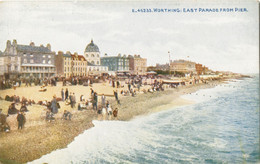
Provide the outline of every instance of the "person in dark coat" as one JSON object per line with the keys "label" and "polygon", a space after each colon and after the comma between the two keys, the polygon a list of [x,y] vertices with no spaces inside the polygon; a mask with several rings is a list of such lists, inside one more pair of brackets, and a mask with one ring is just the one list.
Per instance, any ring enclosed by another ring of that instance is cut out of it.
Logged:
{"label": "person in dark coat", "polygon": [[51,109],[53,114],[57,114],[58,112],[58,108],[57,103],[56,96],[53,96],[53,98],[51,102]]}
{"label": "person in dark coat", "polygon": [[117,88],[120,88],[120,83],[121,82],[117,81]]}
{"label": "person in dark coat", "polygon": [[26,121],[26,119],[23,112],[19,112],[19,114],[17,116],[18,126],[18,130],[23,128],[24,125]]}
{"label": "person in dark coat", "polygon": [[64,91],[62,87],[61,93],[62,101],[64,101]]}
{"label": "person in dark coat", "polygon": [[130,81],[128,85],[128,90],[131,91],[131,86]]}
{"label": "person in dark coat", "polygon": [[10,115],[17,114],[19,112],[15,107],[15,103],[13,103],[9,106],[8,113]]}
{"label": "person in dark coat", "polygon": [[69,95],[68,88],[66,88],[65,95],[65,100],[69,99],[68,98],[68,93]]}
{"label": "person in dark coat", "polygon": [[120,102],[118,98],[118,92],[116,91],[114,91],[114,95],[116,100],[119,105],[120,103]]}
{"label": "person in dark coat", "polygon": [[73,107],[73,102],[72,97],[72,93],[70,93],[69,98],[70,103],[71,107],[72,109]]}
{"label": "person in dark coat", "polygon": [[98,93],[94,92],[93,101],[93,110],[97,110],[98,98],[97,94]]}

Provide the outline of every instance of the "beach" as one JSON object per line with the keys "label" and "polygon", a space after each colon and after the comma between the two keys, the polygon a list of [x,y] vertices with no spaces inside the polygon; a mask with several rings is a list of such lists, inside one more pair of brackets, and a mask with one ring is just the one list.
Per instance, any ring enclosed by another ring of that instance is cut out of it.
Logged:
{"label": "beach", "polygon": [[[55,116],[56,120],[52,122],[45,122],[44,117],[46,112],[43,106],[37,105],[28,106],[29,112],[26,113],[26,119],[25,128],[22,130],[17,130],[17,126],[16,115],[8,117],[7,121],[11,127],[11,131],[8,133],[0,133],[0,161],[9,160],[19,163],[25,163],[39,158],[43,155],[47,154],[55,150],[64,148],[73,141],[75,137],[82,133],[89,128],[93,127],[92,120],[115,120],[128,121],[135,117],[152,113],[168,109],[174,107],[178,107],[195,103],[181,98],[182,95],[192,93],[201,89],[213,87],[223,82],[220,80],[218,81],[212,81],[207,84],[198,84],[185,86],[181,86],[177,88],[169,88],[164,91],[161,91],[153,93],[138,93],[135,97],[119,95],[121,105],[117,104],[113,97],[107,97],[111,104],[112,108],[117,108],[119,109],[117,118],[99,115],[94,110],[88,110],[78,111],[76,108],[72,109],[63,102],[59,102],[61,107],[58,114]],[[76,93],[76,100],[79,100],[80,95],[84,95],[86,98],[90,93],[90,87],[78,86],[67,86],[63,87],[60,82],[56,87],[47,86],[47,92],[41,93],[38,92],[39,86],[31,87],[20,87],[22,88],[4,90],[0,92],[0,96],[3,98],[7,95],[17,95],[32,99],[36,102],[45,99],[49,101],[51,100],[53,95],[60,97],[61,88],[67,88],[72,92]],[[103,93],[108,95],[112,95],[115,88],[109,87],[107,83],[97,83],[91,87],[99,94]],[[73,115],[71,121],[61,119],[64,110],[70,111]],[[11,103],[1,99],[0,108],[4,109],[2,113],[6,114],[8,107]],[[123,88],[119,88],[118,91],[127,87]],[[149,86],[144,86],[145,88],[149,88]],[[20,109],[18,105],[16,109]]]}

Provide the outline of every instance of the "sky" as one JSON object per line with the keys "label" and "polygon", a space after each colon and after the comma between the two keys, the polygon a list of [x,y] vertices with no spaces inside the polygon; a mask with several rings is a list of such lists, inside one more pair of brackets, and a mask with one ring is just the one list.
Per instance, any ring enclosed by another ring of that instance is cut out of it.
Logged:
{"label": "sky", "polygon": [[[4,52],[6,45],[6,41],[16,39],[18,44],[28,45],[32,40],[36,46],[42,44],[46,46],[50,42],[53,51],[69,51],[73,53],[83,54],[87,45],[93,39],[94,43],[98,46],[102,57],[106,53],[110,56],[114,56],[119,54],[134,55],[136,54],[147,59],[148,66],[158,63],[162,64],[169,63],[169,55],[171,60],[185,59],[208,66],[211,70],[230,71],[238,73],[258,73],[259,69],[259,31],[258,2],[255,0],[217,0],[207,1],[203,0],[165,1],[127,1],[121,2],[113,1],[100,1],[96,2],[88,1],[57,1],[53,2],[49,1],[6,1],[0,0],[0,50]],[[140,9],[177,9],[182,12],[131,12]],[[205,9],[211,9],[211,12],[185,12],[189,9]],[[234,11],[227,12],[223,12],[223,8],[232,8]],[[236,12],[234,8],[243,8],[244,12]],[[212,12],[215,9],[222,10],[221,12]]]}

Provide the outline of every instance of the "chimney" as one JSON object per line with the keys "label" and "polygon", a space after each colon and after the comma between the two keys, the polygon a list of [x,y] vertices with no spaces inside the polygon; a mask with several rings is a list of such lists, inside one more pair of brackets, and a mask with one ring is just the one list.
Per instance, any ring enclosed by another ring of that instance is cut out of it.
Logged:
{"label": "chimney", "polygon": [[58,55],[63,55],[63,52],[62,51],[58,51]]}
{"label": "chimney", "polygon": [[32,42],[31,41],[30,46],[35,46],[34,42]]}
{"label": "chimney", "polygon": [[9,40],[7,40],[6,47],[9,48],[11,47],[11,41]]}
{"label": "chimney", "polygon": [[14,38],[13,42],[13,46],[15,46],[16,48],[17,44],[17,42]]}
{"label": "chimney", "polygon": [[51,46],[48,42],[47,47],[51,52]]}

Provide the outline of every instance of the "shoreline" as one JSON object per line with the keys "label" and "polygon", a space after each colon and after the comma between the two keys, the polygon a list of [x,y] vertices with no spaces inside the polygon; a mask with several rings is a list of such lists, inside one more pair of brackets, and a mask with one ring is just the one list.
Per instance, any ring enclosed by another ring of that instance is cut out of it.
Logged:
{"label": "shoreline", "polygon": [[[66,148],[68,144],[72,142],[76,136],[93,127],[92,120],[110,120],[108,119],[104,119],[91,110],[76,111],[73,115],[72,121],[60,120],[57,119],[55,122],[47,123],[40,125],[27,127],[21,131],[15,130],[10,133],[1,133],[0,148],[0,163],[4,159],[10,160],[19,163],[23,163],[35,160],[46,154],[48,154],[55,150],[59,149]],[[114,98],[111,102],[112,107],[119,107],[119,111],[117,119],[110,119],[113,120],[128,121],[139,116],[145,115],[181,106],[195,103],[180,97],[183,95],[195,92],[201,89],[212,88],[219,84],[223,83],[227,80],[222,80],[218,81],[213,81],[208,84],[200,84],[185,86],[174,89],[167,89],[167,90],[154,93],[147,93],[139,94],[134,97],[121,97],[121,106],[116,105]],[[8,142],[13,141],[12,144]]]}

